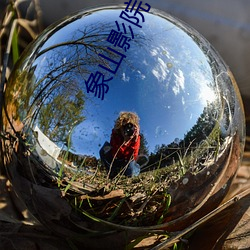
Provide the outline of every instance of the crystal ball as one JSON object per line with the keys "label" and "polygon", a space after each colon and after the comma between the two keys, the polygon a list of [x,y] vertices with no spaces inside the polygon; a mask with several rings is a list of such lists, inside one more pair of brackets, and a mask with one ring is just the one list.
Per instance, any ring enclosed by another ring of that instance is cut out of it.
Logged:
{"label": "crystal ball", "polygon": [[5,166],[15,190],[33,215],[50,229],[58,234],[76,239],[86,246],[98,247],[102,241],[118,247],[124,246],[126,242],[149,232],[172,231],[183,229],[218,206],[226,195],[240,163],[244,145],[245,125],[242,101],[232,73],[216,51],[202,35],[181,21],[148,5],[141,3],[137,6],[105,6],[81,11],[49,27],[25,50],[10,76],[4,95],[3,125]]}

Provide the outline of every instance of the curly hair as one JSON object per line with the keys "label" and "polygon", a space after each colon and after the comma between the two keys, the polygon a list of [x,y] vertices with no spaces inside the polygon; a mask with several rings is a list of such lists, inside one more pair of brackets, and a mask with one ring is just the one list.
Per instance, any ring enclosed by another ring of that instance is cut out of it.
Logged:
{"label": "curly hair", "polygon": [[137,114],[133,112],[121,111],[123,112],[120,112],[119,116],[116,120],[115,122],[115,126],[114,129],[117,130],[118,130],[123,126],[128,123],[132,123],[133,125],[137,125],[139,129],[139,118]]}

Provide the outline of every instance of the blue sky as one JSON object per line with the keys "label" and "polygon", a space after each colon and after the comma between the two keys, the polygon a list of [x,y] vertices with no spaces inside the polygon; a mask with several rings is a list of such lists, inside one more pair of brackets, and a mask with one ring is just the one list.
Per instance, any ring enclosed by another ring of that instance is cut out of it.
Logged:
{"label": "blue sky", "polygon": [[[72,150],[77,153],[97,156],[101,145],[107,140],[109,141],[114,122],[120,111],[134,111],[139,115],[141,131],[147,140],[150,152],[154,151],[156,145],[172,143],[175,138],[183,139],[184,135],[196,122],[208,102],[212,102],[216,97],[215,84],[209,60],[205,54],[189,35],[177,26],[161,17],[145,14],[145,21],[142,28],[134,28],[135,38],[131,41],[129,51],[123,52],[126,56],[115,75],[104,71],[97,65],[81,65],[82,69],[72,77],[77,81],[79,86],[86,94],[85,107],[83,113],[86,119],[74,129],[72,136]],[[102,28],[105,35],[111,28],[117,29],[115,22],[118,18],[118,12],[114,11],[108,12],[104,11],[75,21],[59,31],[55,35],[48,39],[43,48],[69,39],[75,38],[95,22],[97,26],[101,24],[110,29]],[[109,90],[103,100],[99,99],[92,93],[86,93],[85,82],[89,75],[81,73],[87,70],[91,72],[95,70],[102,70],[106,79],[112,76],[113,80],[109,82]],[[54,60],[52,51],[41,56],[37,61],[36,79],[43,78],[42,74],[46,73],[45,59]],[[72,58],[72,51],[68,52],[64,48],[61,54],[65,57],[58,64],[62,65]],[[109,42],[101,41],[102,46],[112,46]],[[83,51],[82,58],[86,56]]]}
{"label": "blue sky", "polygon": [[[102,145],[105,140],[109,140],[114,121],[117,117],[120,111],[135,111],[140,117],[141,132],[144,134],[149,146],[150,152],[154,151],[156,145],[167,144],[172,142],[176,138],[183,139],[184,135],[196,122],[199,116],[202,112],[208,101],[213,101],[215,97],[214,89],[210,86],[214,81],[208,59],[193,40],[181,30],[162,20],[164,24],[156,20],[150,20],[152,21],[139,31],[145,38],[146,45],[140,47],[136,42],[132,44],[129,50],[126,54],[127,58],[121,65],[113,80],[109,82],[109,91],[105,96],[104,101],[94,97],[90,92],[86,106],[86,121],[77,128],[74,133],[75,149],[81,150],[82,146],[82,142],[86,142],[86,151],[92,153]],[[160,29],[165,26],[165,33]],[[158,30],[155,26],[157,21]]]}

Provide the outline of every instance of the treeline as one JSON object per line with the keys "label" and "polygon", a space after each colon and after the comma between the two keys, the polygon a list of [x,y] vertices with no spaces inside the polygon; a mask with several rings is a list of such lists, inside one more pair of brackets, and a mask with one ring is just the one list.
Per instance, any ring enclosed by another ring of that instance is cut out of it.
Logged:
{"label": "treeline", "polygon": [[[211,132],[215,129],[218,117],[218,112],[213,104],[208,104],[204,109],[202,113],[193,127],[185,134],[183,139],[176,138],[174,141],[166,145],[164,144],[156,146],[155,152],[149,155],[149,161],[144,171],[147,171],[168,166],[173,164],[179,161],[185,156],[189,155],[192,151],[196,150],[200,147],[208,146],[210,145],[202,143],[214,134]],[[213,139],[217,143],[215,138],[211,138],[210,143]]]}

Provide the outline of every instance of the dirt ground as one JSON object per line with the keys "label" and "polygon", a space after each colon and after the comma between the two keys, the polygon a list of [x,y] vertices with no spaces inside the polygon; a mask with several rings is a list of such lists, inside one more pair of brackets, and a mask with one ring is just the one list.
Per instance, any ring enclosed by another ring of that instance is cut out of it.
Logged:
{"label": "dirt ground", "polygon": [[[249,124],[250,110],[246,107],[247,129],[246,145],[243,159],[240,167],[228,193],[224,201],[225,202],[234,197],[233,202],[230,206],[223,210],[195,229],[190,237],[182,240],[185,247],[184,249],[198,250],[225,249],[250,249],[250,151]],[[10,182],[2,170],[0,177],[0,249],[7,250],[48,250],[85,249],[80,246],[73,243],[67,239],[58,237],[45,227],[38,222],[28,211],[20,199],[15,195]],[[134,249],[151,249],[162,240],[159,237],[153,236],[145,239],[135,246]],[[168,249],[166,246],[160,249]]]}
{"label": "dirt ground", "polygon": [[[249,192],[250,188],[250,152],[245,152],[241,166],[233,183],[226,200],[236,196],[235,203],[215,216],[206,223],[197,228],[189,239],[184,241],[188,249],[239,249],[250,249],[250,196]],[[9,250],[13,249],[24,250],[28,249],[31,250],[42,249],[46,250],[63,249],[82,249],[67,240],[60,238],[52,233],[38,222],[28,211],[12,190],[11,183],[3,173],[0,177],[0,249]],[[155,235],[144,240],[137,245],[134,249],[151,249],[159,239]],[[237,195],[243,192],[248,193],[239,199]]]}

